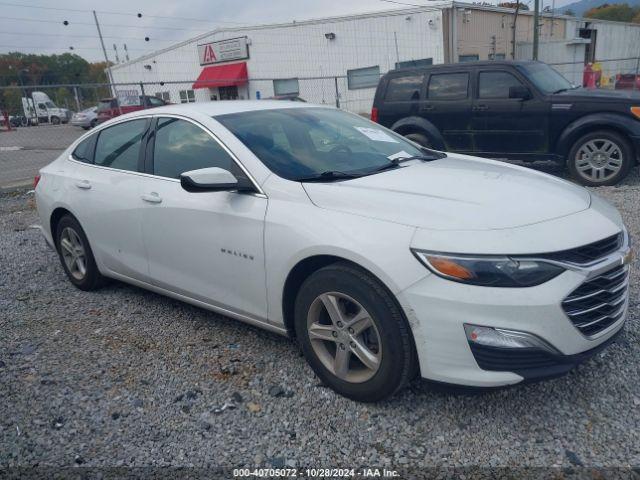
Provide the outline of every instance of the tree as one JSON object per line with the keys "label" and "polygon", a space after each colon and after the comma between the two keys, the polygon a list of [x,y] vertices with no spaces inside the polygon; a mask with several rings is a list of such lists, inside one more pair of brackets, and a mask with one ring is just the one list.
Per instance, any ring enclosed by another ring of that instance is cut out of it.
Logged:
{"label": "tree", "polygon": [[2,94],[0,98],[2,105],[0,108],[0,110],[6,110],[9,114],[13,115],[22,114],[22,94],[20,89],[16,88],[11,89],[5,89]]}
{"label": "tree", "polygon": [[623,4],[608,4],[604,4],[593,8],[585,12],[584,16],[590,18],[605,20],[625,22],[633,22],[640,14],[640,7],[634,8],[625,3]]}
{"label": "tree", "polygon": [[[496,5],[499,7],[515,9],[519,3],[515,2],[503,2]],[[519,6],[520,11],[527,11],[529,10],[529,6],[527,4],[521,3],[520,4],[520,8]]]}

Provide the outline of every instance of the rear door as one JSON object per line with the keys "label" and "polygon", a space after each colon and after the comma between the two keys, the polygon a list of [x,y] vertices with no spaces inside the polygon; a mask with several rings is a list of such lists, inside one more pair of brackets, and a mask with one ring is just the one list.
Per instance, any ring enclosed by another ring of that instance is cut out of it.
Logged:
{"label": "rear door", "polygon": [[119,123],[102,130],[90,137],[92,143],[80,144],[72,156],[72,160],[76,163],[69,191],[71,197],[70,204],[76,206],[76,214],[87,235],[93,250],[101,265],[112,272],[143,281],[148,278],[148,268],[146,254],[142,239],[141,222],[140,182],[143,159],[141,148],[142,142],[150,122],[150,118],[139,118]]}
{"label": "rear door", "polygon": [[397,122],[407,117],[419,115],[421,102],[424,102],[424,82],[425,76],[424,72],[416,71],[401,74],[391,75],[387,78],[384,86],[384,90],[378,93],[380,99],[377,99],[378,109],[378,123],[390,128]]}
{"label": "rear door", "polygon": [[470,74],[468,70],[453,70],[440,73],[431,73],[428,80],[427,87],[426,101],[420,105],[420,115],[429,121],[438,129],[444,140],[446,149],[450,151],[467,152],[472,151],[471,118],[470,118],[472,103]]}
{"label": "rear door", "polygon": [[[490,67],[478,69],[471,122],[476,152],[498,157],[511,154],[547,153],[548,143],[549,105],[516,71]],[[528,87],[532,97],[526,100],[509,98],[509,89],[516,86]]]}

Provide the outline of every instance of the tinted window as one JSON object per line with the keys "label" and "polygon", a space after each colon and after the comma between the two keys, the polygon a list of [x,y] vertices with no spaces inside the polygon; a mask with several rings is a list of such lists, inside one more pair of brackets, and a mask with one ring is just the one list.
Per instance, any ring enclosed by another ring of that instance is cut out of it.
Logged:
{"label": "tinted window", "polygon": [[122,123],[106,129],[100,132],[96,146],[94,164],[129,171],[138,171],[138,159],[141,141],[147,122],[146,118]]}
{"label": "tinted window", "polygon": [[157,126],[154,153],[154,175],[172,178],[179,178],[180,174],[188,171],[212,167],[218,167],[232,171],[234,164],[233,160],[220,144],[201,128],[189,122],[173,118],[159,118]]}
{"label": "tinted window", "polygon": [[467,98],[469,77],[468,73],[455,73],[451,74],[439,74],[431,75],[429,82],[428,93],[429,99],[440,100],[446,100],[463,99]]}
{"label": "tinted window", "polygon": [[522,83],[514,76],[510,73],[506,72],[494,71],[496,72],[481,72],[479,76],[479,98],[509,98],[509,88],[513,86],[522,86]]}
{"label": "tinted window", "polygon": [[103,112],[108,110],[112,108],[112,107],[115,102],[110,100],[102,100],[104,101],[100,101],[97,108],[97,112]]}
{"label": "tinted window", "polygon": [[79,143],[76,147],[71,156],[76,160],[87,163],[92,163],[93,146],[94,140],[93,136],[91,136]]}
{"label": "tinted window", "polygon": [[158,98],[154,97],[147,97],[147,102],[152,106],[161,106],[165,105],[165,102],[162,100]]}
{"label": "tinted window", "polygon": [[390,78],[386,91],[385,100],[390,101],[401,101],[420,100],[420,91],[424,77],[424,75],[415,75]]}

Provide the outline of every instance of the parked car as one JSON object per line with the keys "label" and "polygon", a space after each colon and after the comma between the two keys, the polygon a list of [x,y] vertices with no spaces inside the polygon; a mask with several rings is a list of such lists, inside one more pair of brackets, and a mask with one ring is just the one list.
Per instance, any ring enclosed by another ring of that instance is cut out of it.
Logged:
{"label": "parked car", "polygon": [[582,89],[574,86],[554,69],[544,63],[528,61],[491,61],[442,65],[391,71],[382,77],[376,92],[371,115],[372,119],[422,145],[448,151],[477,155],[490,158],[532,161],[539,160],[553,160],[566,165],[573,178],[581,184],[593,186],[616,184],[626,176],[638,159],[640,152],[640,94],[633,92]]}
{"label": "parked car", "polygon": [[97,124],[97,111],[98,107],[97,106],[91,107],[77,113],[74,113],[71,119],[71,124],[82,128],[88,130],[96,126]]}
{"label": "parked car", "polygon": [[54,125],[65,124],[69,122],[72,114],[70,109],[58,107],[45,92],[37,91],[32,91],[28,97],[22,97],[22,104],[25,117],[29,119],[28,124],[35,125],[42,123],[49,123]]}
{"label": "parked car", "polygon": [[307,101],[300,97],[296,94],[284,94],[282,95],[276,95],[272,97],[268,97],[267,100],[285,100],[301,102],[305,102]]}
{"label": "parked car", "polygon": [[136,112],[99,126],[78,139],[36,178],[35,193],[44,238],[57,252],[69,280],[81,290],[96,290],[108,277],[127,282],[297,339],[309,364],[324,383],[345,396],[362,401],[375,401],[395,393],[417,374],[434,381],[482,387],[502,386],[563,373],[608,345],[622,329],[629,304],[629,236],[616,209],[582,187],[536,171],[504,163],[426,149],[358,115],[327,107],[282,101],[198,102]]}
{"label": "parked car", "polygon": [[135,105],[119,105],[117,98],[105,98],[100,100],[97,109],[97,124],[100,124],[118,116],[124,114],[146,109],[167,105],[168,103],[161,99],[154,96],[139,96],[139,103]]}
{"label": "parked car", "polygon": [[636,90],[640,91],[640,75],[632,74],[617,74],[615,82],[615,89],[632,90]]}

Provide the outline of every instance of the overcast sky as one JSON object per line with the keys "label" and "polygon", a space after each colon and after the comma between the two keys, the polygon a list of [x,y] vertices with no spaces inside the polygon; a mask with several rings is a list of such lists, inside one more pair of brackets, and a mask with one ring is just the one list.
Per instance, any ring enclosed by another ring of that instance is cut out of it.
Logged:
{"label": "overcast sky", "polygon": [[[336,15],[402,8],[403,6],[378,0],[129,0],[58,0],[54,2],[39,0],[0,0],[0,53],[19,51],[31,53],[62,53],[72,51],[91,61],[104,59],[100,46],[91,10],[96,9],[110,60],[114,60],[113,43],[117,44],[120,60],[124,58],[123,44],[127,44],[131,59],[219,27],[293,21]],[[397,0],[408,4],[429,4],[428,0]],[[567,4],[570,0],[557,0],[556,5]],[[137,13],[142,13],[142,18],[137,18]],[[63,25],[64,20],[69,22],[68,26]]]}

